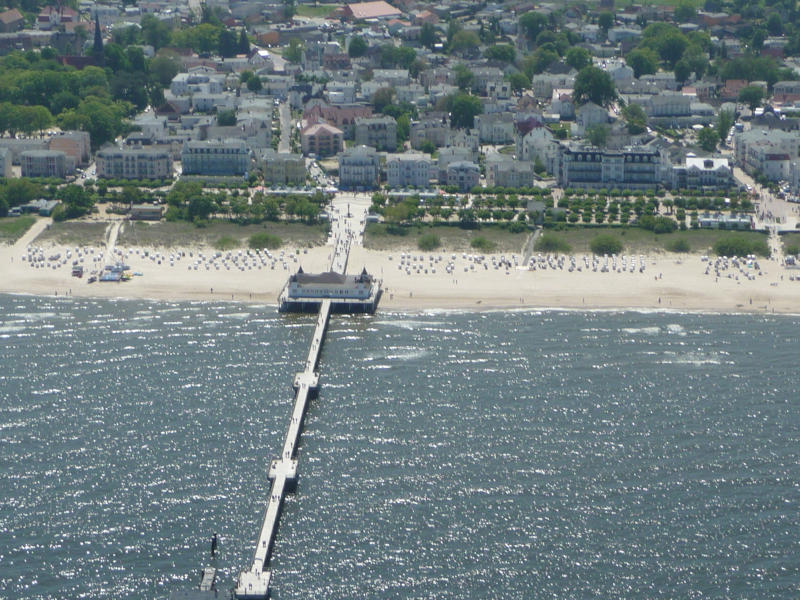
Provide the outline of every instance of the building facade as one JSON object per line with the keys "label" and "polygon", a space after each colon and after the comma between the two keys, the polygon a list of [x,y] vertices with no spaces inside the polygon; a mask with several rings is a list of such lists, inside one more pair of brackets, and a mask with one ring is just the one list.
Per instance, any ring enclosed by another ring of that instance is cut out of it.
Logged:
{"label": "building facade", "polygon": [[467,161],[456,161],[449,164],[446,169],[446,182],[448,186],[456,186],[460,192],[467,192],[479,185],[480,175],[480,170],[477,164]]}
{"label": "building facade", "polygon": [[406,153],[393,155],[387,158],[387,182],[389,186],[394,188],[411,187],[411,186],[424,189],[429,187],[432,173],[432,161],[429,155],[417,153]]}
{"label": "building facade", "polygon": [[322,123],[318,123],[309,126],[301,132],[301,147],[304,155],[314,154],[320,157],[330,156],[342,152],[344,135],[342,130],[334,126]]}
{"label": "building facade", "polygon": [[143,147],[104,148],[96,153],[96,161],[97,177],[103,179],[127,179],[150,180],[168,179],[172,177],[172,160],[169,150],[162,148]]}
{"label": "building facade", "polygon": [[597,187],[627,189],[650,189],[665,183],[666,160],[658,149],[643,147],[627,147],[621,150],[603,149],[591,146],[562,144],[560,148],[558,169],[558,183],[563,187],[593,188]]}
{"label": "building facade", "polygon": [[367,146],[357,146],[346,150],[340,155],[339,166],[340,188],[345,189],[374,189],[379,186],[380,170],[380,158],[375,149]]}
{"label": "building facade", "polygon": [[[52,150],[33,150],[22,152],[20,156],[21,168],[21,174],[23,177],[64,178],[68,173],[67,155],[64,152]],[[70,171],[74,170],[74,162],[73,167]]]}
{"label": "building facade", "polygon": [[181,160],[184,174],[191,175],[232,176],[247,176],[250,170],[250,152],[243,140],[222,140],[190,141],[185,143],[181,155]]}
{"label": "building facade", "polygon": [[392,116],[376,116],[374,117],[359,117],[355,119],[355,141],[357,145],[364,145],[373,147],[379,150],[390,151],[395,151],[397,147],[397,122]]}
{"label": "building facade", "polygon": [[259,160],[265,183],[275,185],[301,185],[305,183],[307,175],[305,160],[302,155],[285,153],[279,153],[271,149],[261,152]]}

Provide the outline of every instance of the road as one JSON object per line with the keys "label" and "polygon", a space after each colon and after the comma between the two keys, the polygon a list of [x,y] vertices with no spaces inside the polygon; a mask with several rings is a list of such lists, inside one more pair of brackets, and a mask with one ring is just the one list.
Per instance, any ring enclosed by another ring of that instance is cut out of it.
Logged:
{"label": "road", "polygon": [[370,193],[338,192],[331,202],[331,228],[328,242],[331,246],[337,237],[349,238],[352,244],[359,246],[363,244],[363,233],[367,214],[372,201]]}

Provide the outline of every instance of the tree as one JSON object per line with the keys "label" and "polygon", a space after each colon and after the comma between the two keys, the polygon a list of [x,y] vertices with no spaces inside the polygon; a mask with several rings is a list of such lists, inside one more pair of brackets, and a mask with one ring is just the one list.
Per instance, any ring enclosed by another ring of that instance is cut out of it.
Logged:
{"label": "tree", "polygon": [[721,110],[718,115],[716,126],[717,133],[720,140],[725,140],[729,132],[735,121],[735,116],[732,110]]}
{"label": "tree", "polygon": [[262,90],[263,86],[260,77],[254,74],[247,80],[246,86],[247,85],[248,90],[257,93]]}
{"label": "tree", "polygon": [[605,11],[598,14],[598,26],[606,35],[610,28],[614,25],[615,17],[611,12]]}
{"label": "tree", "polygon": [[626,62],[634,71],[634,77],[638,78],[646,74],[655,74],[658,68],[659,56],[652,48],[643,47],[632,50],[626,57]]}
{"label": "tree", "polygon": [[459,64],[454,67],[455,77],[455,81],[458,88],[463,91],[467,91],[471,90],[475,77],[473,72],[464,64]]}
{"label": "tree", "polygon": [[238,40],[234,31],[229,29],[224,29],[219,33],[218,42],[218,52],[221,57],[226,58],[235,57],[238,52]]}
{"label": "tree", "polygon": [[283,55],[284,58],[291,63],[298,64],[302,61],[303,52],[305,48],[303,42],[297,38],[292,38],[289,43],[288,47],[284,50]]}
{"label": "tree", "polygon": [[746,86],[741,90],[738,98],[740,102],[746,103],[752,111],[760,105],[764,95],[764,90],[759,86]]}
{"label": "tree", "polygon": [[592,146],[605,147],[609,133],[609,128],[607,124],[597,124],[586,128],[586,136]]}
{"label": "tree", "polygon": [[233,108],[229,110],[222,110],[217,113],[217,124],[220,126],[232,126],[236,125],[237,120],[236,116],[236,112]]}
{"label": "tree", "polygon": [[514,47],[508,44],[497,44],[487,48],[484,52],[485,57],[491,60],[496,60],[508,63],[514,62],[516,55],[516,51]]}
{"label": "tree", "polygon": [[177,73],[181,71],[178,61],[170,55],[160,55],[151,59],[148,66],[149,75],[152,82],[165,87],[169,85]]}
{"label": "tree", "polygon": [[171,32],[171,28],[166,22],[159,19],[151,14],[146,14],[141,17],[141,22],[140,22],[142,38],[145,43],[151,45],[156,52],[161,48],[168,45],[170,41]]}
{"label": "tree", "polygon": [[244,28],[240,30],[240,33],[238,43],[238,54],[249,54],[251,48],[250,45],[250,41]]}
{"label": "tree", "polygon": [[587,66],[579,72],[576,78],[573,91],[573,97],[577,104],[583,104],[590,101],[601,106],[606,106],[616,98],[616,92],[613,81],[607,72],[599,68],[592,66]]}
{"label": "tree", "polygon": [[94,204],[93,200],[87,190],[82,186],[70,184],[59,189],[56,197],[63,202],[59,215],[54,215],[54,219],[59,220],[74,218],[78,218],[90,212]]}
{"label": "tree", "polygon": [[432,23],[426,22],[421,26],[420,35],[420,44],[424,47],[432,50],[438,41],[438,35],[435,27]]}
{"label": "tree", "polygon": [[531,80],[523,73],[512,73],[506,76],[513,92],[520,92],[531,87]]}
{"label": "tree", "polygon": [[448,97],[450,107],[451,119],[451,125],[454,127],[464,127],[471,128],[474,124],[474,117],[483,112],[483,105],[480,98],[466,93],[459,93],[452,96]]}
{"label": "tree", "polygon": [[681,59],[688,45],[688,41],[685,35],[677,31],[673,31],[668,33],[657,42],[659,55],[671,68]]}
{"label": "tree", "polygon": [[356,35],[350,39],[348,47],[348,54],[351,58],[355,58],[363,56],[366,54],[368,47],[367,43],[362,36]]}
{"label": "tree", "polygon": [[462,30],[455,34],[450,44],[450,53],[471,54],[480,46],[480,38],[474,31]]}
{"label": "tree", "polygon": [[372,101],[373,106],[376,112],[382,113],[386,106],[391,105],[393,102],[395,91],[393,87],[385,87],[379,89],[373,94]]}
{"label": "tree", "polygon": [[698,143],[703,150],[707,152],[712,152],[715,150],[720,138],[716,130],[711,127],[705,127],[698,132]]}
{"label": "tree", "polygon": [[584,48],[578,46],[574,46],[569,49],[566,54],[565,59],[566,64],[579,71],[585,67],[592,64],[591,54]]}
{"label": "tree", "polygon": [[543,14],[532,11],[521,16],[519,20],[519,25],[523,30],[529,40],[534,41],[542,30],[546,29],[549,25],[547,17]]}
{"label": "tree", "polygon": [[772,12],[768,17],[766,26],[768,33],[772,36],[779,36],[783,34],[783,20],[778,12]]}
{"label": "tree", "polygon": [[677,82],[682,84],[686,82],[691,74],[691,68],[685,60],[681,60],[676,63],[674,70],[674,75]]}
{"label": "tree", "polygon": [[674,18],[677,23],[688,23],[696,16],[697,12],[693,3],[689,0],[681,0],[674,9]]}
{"label": "tree", "polygon": [[641,105],[636,103],[632,103],[625,106],[622,110],[622,114],[627,124],[628,132],[634,135],[644,133],[647,128],[647,116]]}

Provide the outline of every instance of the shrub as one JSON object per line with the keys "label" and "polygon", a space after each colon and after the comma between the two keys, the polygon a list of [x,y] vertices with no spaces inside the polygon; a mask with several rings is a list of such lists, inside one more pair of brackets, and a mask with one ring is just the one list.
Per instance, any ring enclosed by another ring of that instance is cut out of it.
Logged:
{"label": "shrub", "polygon": [[508,232],[515,234],[521,233],[527,230],[527,226],[524,222],[518,221],[512,221],[508,226]]}
{"label": "shrub", "polygon": [[534,247],[536,251],[551,253],[568,253],[572,251],[572,247],[562,238],[552,233],[543,233],[537,240]]}
{"label": "shrub", "polygon": [[740,235],[727,235],[716,242],[713,248],[715,253],[720,256],[746,256],[751,254],[755,254],[766,257],[770,257],[770,250],[765,240],[761,239],[753,239]]}
{"label": "shrub", "polygon": [[278,249],[282,244],[282,240],[276,235],[265,232],[261,232],[255,234],[250,237],[248,243],[250,248],[255,249],[261,249],[265,248],[270,249]]}
{"label": "shrub", "polygon": [[690,252],[691,248],[687,240],[683,238],[679,238],[670,241],[665,245],[666,249],[671,252],[680,253],[686,253]]}
{"label": "shrub", "polygon": [[496,243],[482,236],[479,236],[472,239],[470,243],[471,247],[484,252],[492,252],[496,247]]}
{"label": "shrub", "polygon": [[800,254],[800,246],[796,244],[792,244],[787,247],[785,251],[786,255],[796,255]]}
{"label": "shrub", "polygon": [[237,248],[240,244],[239,240],[231,236],[226,235],[221,237],[215,242],[214,247],[218,250],[222,251]]}
{"label": "shrub", "polygon": [[593,253],[597,255],[602,255],[606,254],[611,255],[620,253],[623,247],[622,242],[616,237],[610,234],[600,234],[593,239],[590,244],[590,247]]}
{"label": "shrub", "polygon": [[424,234],[419,238],[418,243],[418,248],[423,251],[429,251],[434,250],[440,246],[441,242],[439,236],[432,232]]}

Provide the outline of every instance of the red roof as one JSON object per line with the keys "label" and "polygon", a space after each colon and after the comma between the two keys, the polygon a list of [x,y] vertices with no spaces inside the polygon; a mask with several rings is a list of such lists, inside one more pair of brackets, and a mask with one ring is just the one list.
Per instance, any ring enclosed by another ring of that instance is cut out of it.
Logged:
{"label": "red roof", "polygon": [[375,1],[350,4],[345,7],[347,12],[355,19],[359,20],[363,19],[397,17],[401,15],[401,11],[391,5],[383,0],[377,0]]}

